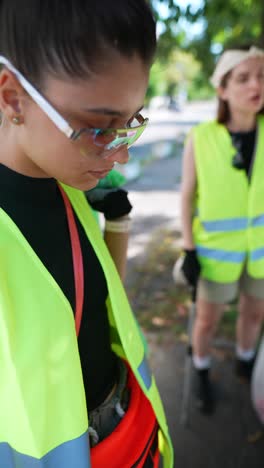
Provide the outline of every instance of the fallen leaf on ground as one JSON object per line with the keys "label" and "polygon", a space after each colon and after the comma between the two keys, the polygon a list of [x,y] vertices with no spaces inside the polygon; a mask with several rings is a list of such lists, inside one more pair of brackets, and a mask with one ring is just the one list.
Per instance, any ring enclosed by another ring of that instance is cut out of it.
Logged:
{"label": "fallen leaf on ground", "polygon": [[177,307],[178,315],[181,317],[186,317],[188,314],[188,308],[183,304],[178,304]]}

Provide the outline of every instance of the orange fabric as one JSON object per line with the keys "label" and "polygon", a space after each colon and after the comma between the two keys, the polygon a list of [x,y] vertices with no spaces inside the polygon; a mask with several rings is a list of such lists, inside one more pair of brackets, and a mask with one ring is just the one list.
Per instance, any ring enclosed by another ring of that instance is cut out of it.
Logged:
{"label": "orange fabric", "polygon": [[[96,446],[91,449],[91,460],[93,468],[126,468],[130,468],[134,465],[138,468],[142,468],[149,453],[149,450],[156,435],[157,422],[154,412],[148,400],[145,396],[131,370],[129,368],[128,379],[128,388],[131,390],[129,407],[124,417],[110,436],[105,439]],[[153,457],[158,460],[158,453]],[[153,464],[153,467],[157,467],[159,464]]]}

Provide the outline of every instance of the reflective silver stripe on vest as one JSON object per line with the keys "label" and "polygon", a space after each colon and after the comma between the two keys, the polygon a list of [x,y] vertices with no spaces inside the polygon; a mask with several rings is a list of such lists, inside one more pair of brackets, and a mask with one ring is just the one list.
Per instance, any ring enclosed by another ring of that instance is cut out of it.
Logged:
{"label": "reflective silver stripe on vest", "polygon": [[138,371],[147,389],[148,390],[151,386],[152,381],[152,377],[146,357],[144,355],[144,357],[139,367],[138,366]]}
{"label": "reflective silver stripe on vest", "polygon": [[208,258],[215,260],[218,260],[224,262],[240,263],[244,261],[246,256],[246,253],[242,252],[228,251],[221,249],[214,249],[208,248],[201,246],[197,245],[197,251],[199,255]]}
{"label": "reflective silver stripe on vest", "polygon": [[242,217],[240,218],[231,218],[218,220],[202,221],[202,225],[204,229],[208,232],[227,232],[241,230],[246,229],[250,225],[253,227],[264,226],[264,214],[255,217],[250,220],[247,218]]}
{"label": "reflective silver stripe on vest", "polygon": [[251,223],[253,227],[264,226],[264,215],[259,215],[259,216],[252,218],[252,222]]}
{"label": "reflective silver stripe on vest", "polygon": [[76,439],[65,443],[46,454],[43,458],[39,459],[19,453],[10,447],[10,445],[6,443],[0,443],[0,467],[3,468],[75,468],[91,468],[88,432]]}
{"label": "reflective silver stripe on vest", "polygon": [[214,220],[208,221],[204,221],[203,220],[202,225],[207,232],[226,232],[240,230],[246,229],[248,226],[248,218],[230,218],[228,219]]}
{"label": "reflective silver stripe on vest", "polygon": [[262,248],[259,248],[255,250],[253,250],[250,254],[250,258],[253,262],[254,261],[260,260],[264,258],[264,247],[260,247]]}

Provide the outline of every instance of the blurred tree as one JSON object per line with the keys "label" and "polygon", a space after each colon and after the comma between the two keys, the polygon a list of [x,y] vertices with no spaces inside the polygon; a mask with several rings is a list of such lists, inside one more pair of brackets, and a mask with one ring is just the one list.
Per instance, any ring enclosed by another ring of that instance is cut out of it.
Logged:
{"label": "blurred tree", "polygon": [[254,43],[264,47],[264,2],[260,0],[230,0],[226,1],[220,0],[205,0],[203,7],[199,9],[196,13],[192,13],[190,3],[187,7],[184,13],[187,20],[193,24],[199,19],[203,19],[205,24],[203,35],[193,41],[188,45],[198,59],[203,61],[205,56],[207,61],[204,61],[205,70],[209,75],[212,70],[218,54],[222,52],[223,48],[233,46],[237,44]]}
{"label": "blurred tree", "polygon": [[[184,7],[182,1],[172,0],[150,0],[159,23],[163,25],[163,30],[159,38],[159,44],[158,55],[161,60],[167,61],[171,51],[176,44],[183,48],[192,52],[197,59],[203,64],[205,79],[211,74],[216,59],[225,46],[229,46],[235,43],[249,43],[254,42],[264,47],[264,0],[202,0],[199,6],[197,1],[193,2],[186,0]],[[190,34],[198,22],[203,24],[202,32],[197,36]],[[186,20],[189,24],[189,28],[183,30],[180,25],[182,19]],[[166,15],[159,13],[165,9]]]}
{"label": "blurred tree", "polygon": [[[177,97],[178,93],[182,91],[189,93],[189,91],[194,89],[195,84],[201,75],[201,66],[191,53],[183,51],[176,47],[169,52],[166,62],[164,58],[156,60],[151,70],[149,86],[147,94],[147,102],[151,97],[159,95],[160,96],[165,95],[171,97],[169,98]],[[192,92],[191,95],[196,94]]]}
{"label": "blurred tree", "polygon": [[180,88],[187,89],[192,80],[197,76],[200,71],[200,65],[194,58],[191,53],[184,52],[174,48],[168,58],[168,64],[164,72],[164,79],[166,83],[166,94],[171,97],[175,96]]}

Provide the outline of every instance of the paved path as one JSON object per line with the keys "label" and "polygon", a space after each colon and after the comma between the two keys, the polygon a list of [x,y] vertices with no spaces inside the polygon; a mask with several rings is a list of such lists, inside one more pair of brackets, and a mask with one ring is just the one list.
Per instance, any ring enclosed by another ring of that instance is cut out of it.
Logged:
{"label": "paved path", "polygon": [[175,467],[182,468],[264,468],[264,441],[262,432],[262,439],[255,441],[262,428],[252,409],[251,404],[248,385],[240,383],[235,377],[233,371],[233,363],[231,355],[223,357],[222,351],[218,356],[215,349],[213,376],[216,384],[220,385],[221,397],[215,414],[210,417],[202,416],[191,401],[190,403],[189,424],[187,428],[180,425],[179,421],[180,416],[184,371],[185,348],[182,344],[176,342],[161,346],[152,343],[151,348],[152,363],[158,384],[164,403],[175,451]]}
{"label": "paved path", "polygon": [[[190,408],[190,426],[186,429],[179,424],[184,373],[185,345],[170,336],[163,336],[161,341],[156,335],[148,335],[151,362],[164,403],[175,451],[175,468],[264,468],[264,438],[257,439],[262,428],[252,409],[248,386],[237,381],[233,372],[233,351],[214,348],[214,378],[221,387],[222,398],[214,416],[210,417],[202,416],[191,403]],[[133,267],[136,262],[143,261],[145,247],[154,232],[162,226],[179,230],[179,197],[181,161],[179,157],[157,160],[147,167],[139,180],[128,184],[131,200],[133,204],[133,227],[130,240],[128,270],[128,276],[135,273]]]}
{"label": "paved path", "polygon": [[128,258],[131,259],[136,257],[140,258],[144,252],[145,246],[156,229],[163,226],[167,228],[180,229],[180,213],[179,208],[180,196],[179,192],[181,159],[179,158],[156,160],[145,169],[139,180],[126,185],[129,192],[129,197],[133,205],[132,228],[128,254]]}

